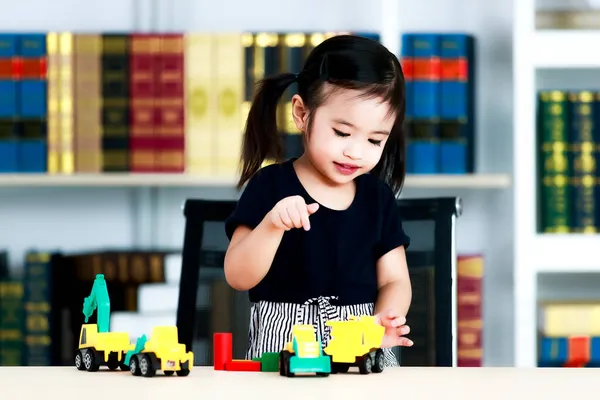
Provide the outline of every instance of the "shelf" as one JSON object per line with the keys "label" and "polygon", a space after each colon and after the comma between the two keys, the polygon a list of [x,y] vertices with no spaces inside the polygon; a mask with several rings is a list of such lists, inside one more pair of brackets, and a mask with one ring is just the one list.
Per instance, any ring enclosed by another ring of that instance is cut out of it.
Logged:
{"label": "shelf", "polygon": [[538,234],[534,241],[534,248],[530,250],[537,256],[535,263],[537,273],[589,273],[591,272],[600,273],[600,257],[598,257],[598,249],[600,249],[600,234],[593,235],[589,234]]}
{"label": "shelf", "polygon": [[549,30],[545,31],[535,31],[533,43],[528,47],[528,51],[531,51],[534,66],[538,68],[591,68],[600,67],[600,53],[593,50],[597,47],[600,42],[600,31],[593,31],[579,30],[575,31],[561,30]]}
{"label": "shelf", "polygon": [[[140,174],[118,173],[101,174],[50,175],[42,174],[0,174],[0,187],[194,187],[198,186],[221,187],[233,187],[236,182],[233,178],[208,177],[185,174]],[[511,185],[510,174],[474,174],[472,175],[411,175],[406,178],[405,187],[418,188],[485,189],[505,188]]]}

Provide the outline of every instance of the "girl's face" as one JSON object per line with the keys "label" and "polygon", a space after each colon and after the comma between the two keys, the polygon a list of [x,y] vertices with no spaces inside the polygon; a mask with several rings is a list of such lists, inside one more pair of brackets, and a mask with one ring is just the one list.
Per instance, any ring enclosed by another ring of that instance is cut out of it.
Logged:
{"label": "girl's face", "polygon": [[[389,106],[380,99],[359,97],[360,92],[346,89],[338,89],[329,94],[323,105],[317,109],[313,116],[311,131],[307,138],[305,150],[315,168],[330,181],[335,184],[344,184],[350,182],[358,176],[372,170],[378,163],[394,123],[394,115],[389,115]],[[306,113],[297,112],[302,108],[301,99],[298,97],[294,107],[294,118],[299,129],[304,131],[306,127]]]}

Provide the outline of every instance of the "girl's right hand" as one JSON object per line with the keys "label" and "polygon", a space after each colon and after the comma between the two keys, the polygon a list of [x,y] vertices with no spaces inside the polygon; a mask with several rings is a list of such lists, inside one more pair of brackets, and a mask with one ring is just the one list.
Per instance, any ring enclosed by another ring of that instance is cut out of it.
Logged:
{"label": "girl's right hand", "polygon": [[269,217],[272,224],[276,227],[287,231],[294,228],[299,228],[303,227],[307,232],[310,228],[309,216],[316,212],[319,207],[319,203],[306,204],[302,196],[297,195],[281,199],[270,212]]}

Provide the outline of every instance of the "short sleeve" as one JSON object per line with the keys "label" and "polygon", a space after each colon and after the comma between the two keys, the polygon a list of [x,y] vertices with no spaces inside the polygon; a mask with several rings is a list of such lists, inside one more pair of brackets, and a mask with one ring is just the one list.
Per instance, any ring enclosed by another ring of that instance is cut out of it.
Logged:
{"label": "short sleeve", "polygon": [[380,198],[381,204],[380,203],[381,210],[380,217],[382,222],[380,236],[375,249],[375,256],[377,260],[390,251],[403,245],[406,250],[410,244],[410,239],[405,232],[403,228],[399,207],[393,192],[387,184],[383,184],[382,194]]}
{"label": "short sleeve", "polygon": [[263,168],[256,173],[248,182],[239,199],[236,207],[233,213],[229,216],[225,222],[225,232],[230,241],[236,228],[241,225],[245,225],[253,229],[259,224],[270,209],[269,199],[268,194],[272,192],[272,188],[269,185],[268,175]]}

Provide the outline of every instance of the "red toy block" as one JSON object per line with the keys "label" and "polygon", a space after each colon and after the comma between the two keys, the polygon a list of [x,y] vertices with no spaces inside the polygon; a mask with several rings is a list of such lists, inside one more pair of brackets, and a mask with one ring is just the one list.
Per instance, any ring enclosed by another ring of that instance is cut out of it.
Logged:
{"label": "red toy block", "polygon": [[238,371],[257,372],[261,372],[261,362],[257,361],[245,360],[233,360],[226,363],[225,369],[228,371]]}
{"label": "red toy block", "polygon": [[214,370],[226,370],[226,364],[232,361],[232,333],[214,333],[213,338],[213,358]]}

